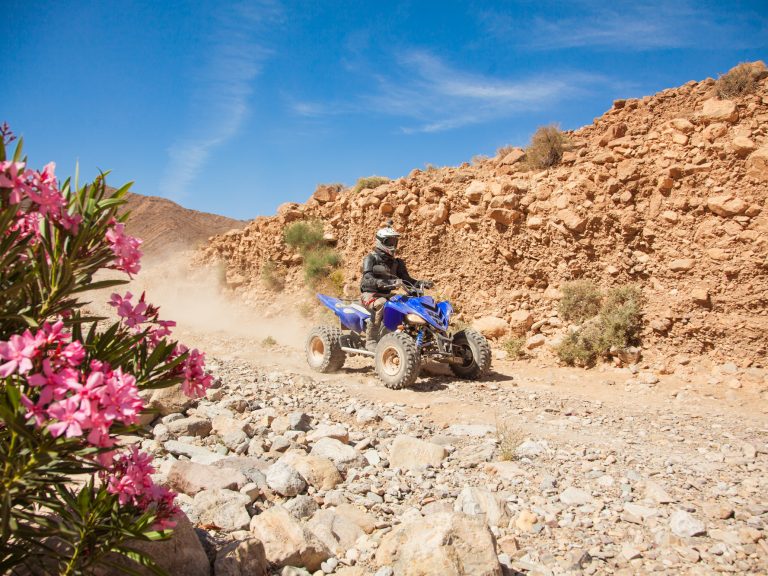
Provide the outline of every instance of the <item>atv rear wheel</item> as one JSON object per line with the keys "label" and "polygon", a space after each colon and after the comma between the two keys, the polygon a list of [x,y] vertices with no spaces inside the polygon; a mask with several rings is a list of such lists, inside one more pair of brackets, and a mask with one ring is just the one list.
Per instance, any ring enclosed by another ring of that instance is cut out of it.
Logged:
{"label": "atv rear wheel", "polygon": [[339,328],[330,326],[317,326],[311,330],[308,336],[305,347],[306,357],[308,365],[313,369],[322,373],[328,373],[338,371],[343,365],[347,356],[342,349],[340,341],[341,331]]}
{"label": "atv rear wheel", "polygon": [[454,352],[460,355],[464,358],[464,362],[460,364],[456,363],[449,364],[452,371],[458,378],[473,380],[477,380],[486,376],[490,369],[491,363],[491,351],[487,340],[482,334],[472,329],[465,329],[454,334],[453,338]]}
{"label": "atv rear wheel", "polygon": [[386,387],[393,389],[400,389],[412,385],[418,376],[421,362],[420,356],[413,338],[402,332],[394,332],[383,335],[377,345],[375,352],[375,367],[377,374]]}

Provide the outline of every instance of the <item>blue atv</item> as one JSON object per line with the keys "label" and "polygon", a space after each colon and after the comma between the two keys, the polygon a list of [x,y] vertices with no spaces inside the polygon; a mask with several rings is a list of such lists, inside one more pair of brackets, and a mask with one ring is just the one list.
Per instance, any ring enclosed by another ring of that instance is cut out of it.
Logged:
{"label": "blue atv", "polygon": [[450,319],[454,309],[448,301],[437,302],[430,296],[425,295],[422,286],[399,282],[391,287],[402,287],[407,295],[393,295],[384,306],[382,327],[374,351],[367,351],[365,337],[366,328],[372,313],[356,301],[344,300],[321,294],[317,298],[337,315],[340,326],[323,325],[313,328],[306,341],[306,357],[310,368],[323,373],[335,372],[342,368],[348,354],[374,357],[376,373],[386,387],[400,389],[412,385],[418,376],[423,360],[427,359],[448,364],[453,373],[459,378],[475,380],[482,378],[488,373],[491,363],[490,347],[485,337],[473,329],[464,329],[454,332],[450,330]]}

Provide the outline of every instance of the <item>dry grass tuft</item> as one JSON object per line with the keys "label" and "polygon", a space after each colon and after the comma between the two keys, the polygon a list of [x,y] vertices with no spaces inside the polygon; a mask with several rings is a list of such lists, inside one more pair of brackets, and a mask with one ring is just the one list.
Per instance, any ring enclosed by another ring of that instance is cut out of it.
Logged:
{"label": "dry grass tuft", "polygon": [[496,421],[496,431],[499,448],[499,459],[503,461],[509,461],[517,459],[516,449],[525,439],[525,435],[523,431],[508,420],[500,420],[497,416]]}
{"label": "dry grass tuft", "polygon": [[715,85],[716,93],[720,99],[727,99],[752,93],[757,89],[758,83],[754,65],[748,62],[742,62],[733,68],[727,73],[720,75]]}
{"label": "dry grass tuft", "polygon": [[563,154],[569,147],[568,139],[556,124],[551,125],[539,127],[533,135],[529,144],[525,149],[527,166],[531,169],[543,169],[552,167],[558,164],[562,158]]}

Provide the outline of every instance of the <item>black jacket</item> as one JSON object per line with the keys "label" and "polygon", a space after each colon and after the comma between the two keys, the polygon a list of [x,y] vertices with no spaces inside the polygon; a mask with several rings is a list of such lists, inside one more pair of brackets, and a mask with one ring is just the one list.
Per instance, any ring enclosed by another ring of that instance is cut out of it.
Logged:
{"label": "black jacket", "polygon": [[363,293],[373,293],[387,296],[391,294],[392,289],[387,287],[391,285],[394,278],[398,278],[412,284],[418,281],[410,276],[402,259],[397,258],[393,258],[388,255],[377,250],[374,250],[365,257],[363,261],[362,271],[363,273],[360,288]]}

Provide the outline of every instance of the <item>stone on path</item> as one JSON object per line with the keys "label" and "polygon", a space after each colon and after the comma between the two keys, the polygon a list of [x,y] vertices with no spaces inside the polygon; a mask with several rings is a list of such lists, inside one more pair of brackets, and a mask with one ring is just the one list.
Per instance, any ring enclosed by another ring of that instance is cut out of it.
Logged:
{"label": "stone on path", "polygon": [[286,566],[304,566],[310,571],[318,570],[321,563],[331,556],[331,552],[310,529],[304,527],[291,516],[288,511],[279,505],[273,507],[251,519],[250,528],[253,535],[262,541],[268,562],[279,567]]}
{"label": "stone on path", "polygon": [[395,438],[390,448],[390,455],[389,460],[391,468],[398,468],[411,471],[423,469],[429,467],[438,467],[446,456],[446,451],[444,447],[433,443],[408,436],[400,435]]}
{"label": "stone on path", "polygon": [[692,537],[706,533],[705,524],[693,516],[689,513],[682,510],[678,510],[671,515],[669,522],[672,532],[679,537]]}

